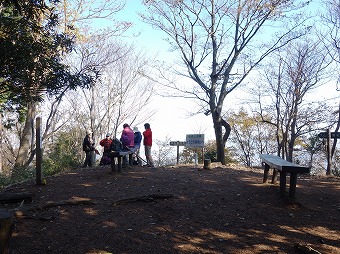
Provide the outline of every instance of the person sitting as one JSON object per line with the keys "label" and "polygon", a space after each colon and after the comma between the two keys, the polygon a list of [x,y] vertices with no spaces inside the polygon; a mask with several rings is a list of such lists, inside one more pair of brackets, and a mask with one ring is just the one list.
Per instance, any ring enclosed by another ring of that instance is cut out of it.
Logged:
{"label": "person sitting", "polygon": [[100,163],[100,165],[107,165],[111,164],[111,160],[108,155],[109,154],[111,149],[110,149],[112,144],[112,140],[110,136],[111,136],[110,133],[107,133],[106,136],[106,138],[101,140],[99,144],[104,148],[104,150]]}

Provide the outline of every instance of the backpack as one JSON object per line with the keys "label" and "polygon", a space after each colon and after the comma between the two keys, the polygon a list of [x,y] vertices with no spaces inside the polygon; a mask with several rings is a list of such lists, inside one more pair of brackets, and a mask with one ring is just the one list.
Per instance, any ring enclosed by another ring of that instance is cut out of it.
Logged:
{"label": "backpack", "polygon": [[138,145],[140,145],[142,140],[142,136],[140,132],[138,131],[139,132],[135,132],[134,135],[134,142],[135,146]]}
{"label": "backpack", "polygon": [[112,151],[122,151],[122,145],[120,141],[116,138],[115,137],[112,141],[112,143],[110,149]]}
{"label": "backpack", "polygon": [[100,165],[110,165],[111,163],[111,157],[110,159],[107,155],[103,155],[100,161]]}

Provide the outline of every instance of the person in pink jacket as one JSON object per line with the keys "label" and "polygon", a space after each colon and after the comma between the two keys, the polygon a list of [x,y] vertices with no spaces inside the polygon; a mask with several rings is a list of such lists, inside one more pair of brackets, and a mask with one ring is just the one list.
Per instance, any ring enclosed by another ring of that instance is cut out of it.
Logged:
{"label": "person in pink jacket", "polygon": [[123,145],[123,150],[129,150],[129,148],[133,148],[134,146],[134,133],[132,129],[130,128],[129,124],[125,123],[123,126],[123,129],[120,142],[121,141]]}
{"label": "person in pink jacket", "polygon": [[[125,123],[123,126],[123,130],[122,132],[121,139],[120,140],[123,146],[123,151],[125,150],[129,150],[132,148],[134,148],[134,133],[132,129],[130,128],[129,124]],[[128,160],[128,155],[124,155],[126,156],[123,156],[123,166],[126,167],[129,165]]]}

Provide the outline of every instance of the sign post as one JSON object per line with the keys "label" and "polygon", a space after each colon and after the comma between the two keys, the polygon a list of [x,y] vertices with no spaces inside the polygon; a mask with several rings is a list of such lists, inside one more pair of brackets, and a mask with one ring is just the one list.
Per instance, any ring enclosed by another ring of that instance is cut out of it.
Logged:
{"label": "sign post", "polygon": [[[191,148],[201,148],[202,150],[202,161],[204,161],[204,150],[203,152],[204,146],[204,134],[187,134],[186,137],[186,147]],[[195,157],[195,163],[196,167],[198,165],[197,156],[197,152],[196,150]]]}
{"label": "sign post", "polygon": [[184,141],[170,141],[170,146],[177,146],[177,163],[176,163],[178,166],[179,162],[179,146],[185,146],[186,144],[186,142]]}
{"label": "sign post", "polygon": [[329,128],[328,130],[327,128],[327,132],[322,132],[318,134],[318,137],[321,138],[327,139],[327,148],[326,146],[327,154],[327,164],[326,175],[330,175],[331,173],[331,140],[329,139],[336,139],[340,138],[340,132],[330,132]]}
{"label": "sign post", "polygon": [[203,148],[204,146],[204,134],[187,134],[186,137],[186,147],[191,148]]}
{"label": "sign post", "polygon": [[[318,134],[318,137],[321,138],[328,138],[330,136],[330,138],[336,139],[334,138],[340,139],[340,132],[339,132],[322,132]],[[330,133],[330,135],[328,134]]]}

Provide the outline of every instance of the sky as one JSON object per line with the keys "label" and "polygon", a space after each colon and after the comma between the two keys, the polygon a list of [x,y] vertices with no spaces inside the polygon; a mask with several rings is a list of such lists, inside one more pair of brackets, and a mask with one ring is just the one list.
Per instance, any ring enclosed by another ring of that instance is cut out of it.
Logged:
{"label": "sky", "polygon": [[[149,108],[157,109],[156,114],[149,120],[153,134],[153,139],[163,141],[167,138],[169,138],[173,141],[185,141],[187,134],[192,134],[205,133],[205,141],[214,139],[214,133],[211,116],[206,116],[203,114],[196,115],[190,117],[188,113],[189,110],[194,107],[194,104],[187,99],[175,98],[167,98],[159,96],[155,96]],[[132,0],[127,0],[127,3],[124,9],[118,16],[119,18],[133,22],[134,24],[128,33],[135,34],[141,33],[134,40],[137,46],[144,49],[152,54],[156,54],[163,59],[170,61],[174,61],[174,53],[169,51],[169,46],[164,40],[165,34],[140,21],[137,13],[144,8],[140,3],[140,1]],[[144,130],[143,124],[142,126],[138,126],[139,130]]]}
{"label": "sky", "polygon": [[[153,134],[153,139],[163,141],[167,138],[169,138],[173,141],[185,141],[186,135],[189,134],[205,133],[205,141],[214,139],[214,130],[211,115],[206,116],[203,113],[190,117],[187,112],[195,108],[195,104],[187,99],[173,98],[166,98],[156,96],[153,101],[150,107],[157,109],[157,113],[149,120]],[[143,7],[140,3],[140,1],[132,0],[127,0],[124,10],[118,15],[118,19],[120,18],[123,20],[133,22],[133,26],[127,33],[135,34],[140,33],[134,40],[137,46],[140,47],[153,54],[157,54],[161,57],[170,61],[174,60],[175,53],[169,52],[169,46],[164,40],[165,34],[140,21],[137,12],[143,10]],[[230,94],[226,100],[229,104],[226,106],[233,106],[237,108],[236,102],[247,94],[240,89],[238,89]],[[139,130],[144,130],[144,126],[138,126]],[[316,94],[320,100],[320,92]],[[335,90],[333,85],[332,85],[330,89]],[[328,89],[324,89],[320,91],[325,91]]]}

